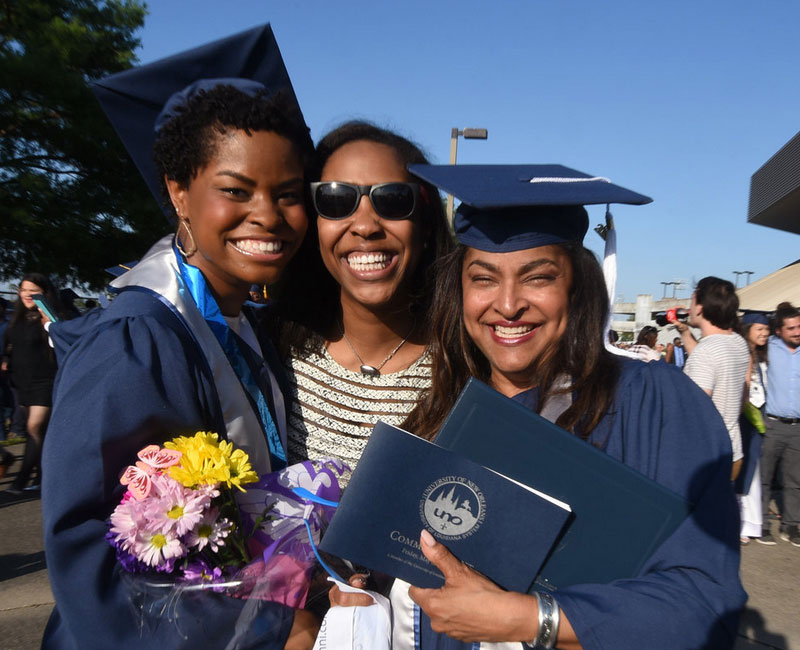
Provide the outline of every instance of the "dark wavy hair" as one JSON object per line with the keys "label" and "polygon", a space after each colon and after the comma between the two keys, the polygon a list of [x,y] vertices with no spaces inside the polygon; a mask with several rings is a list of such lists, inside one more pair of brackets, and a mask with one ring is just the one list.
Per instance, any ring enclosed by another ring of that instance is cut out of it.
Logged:
{"label": "dark wavy hair", "polygon": [[[285,358],[292,354],[307,354],[319,351],[323,338],[331,332],[340,317],[340,287],[325,267],[320,254],[316,219],[311,218],[305,241],[296,255],[287,267],[277,293],[276,308],[279,316],[280,330],[277,334],[281,355]],[[438,190],[429,183],[419,181],[429,199],[418,208],[418,214],[428,228],[429,236],[411,281],[412,310],[417,316],[417,331],[430,332],[428,322],[434,286],[434,263],[453,249],[453,241]],[[318,144],[313,179],[318,179],[329,158],[340,148],[350,143],[363,141],[386,145],[394,150],[404,166],[417,163],[428,164],[426,156],[416,144],[398,134],[364,121],[352,121],[341,125],[323,137]]]}
{"label": "dark wavy hair", "polygon": [[314,150],[308,129],[296,105],[285,91],[280,91],[268,98],[264,92],[252,96],[230,85],[220,85],[208,90],[201,90],[182,107],[178,109],[178,114],[164,125],[159,131],[154,145],[154,158],[164,203],[172,212],[173,219],[177,221],[166,186],[165,178],[176,181],[183,187],[188,187],[199,171],[208,164],[215,154],[219,137],[233,130],[242,130],[249,134],[260,131],[274,132],[292,142],[298,153],[307,176],[311,171]]}
{"label": "dark wavy hair", "polygon": [[[554,383],[561,373],[571,376],[572,383],[568,389],[576,394],[572,404],[556,421],[559,426],[578,433],[585,439],[608,411],[613,401],[619,376],[619,364],[604,346],[604,324],[609,308],[607,292],[602,270],[593,253],[579,243],[560,243],[572,263],[573,279],[569,294],[567,328],[559,342],[544,353],[531,369],[531,383],[540,390],[539,411],[549,395],[558,393]],[[432,387],[422,395],[420,403],[401,426],[427,439],[431,439],[438,431],[469,378],[474,377],[488,384],[491,373],[489,361],[470,338],[464,325],[461,277],[466,247],[460,245],[455,251],[442,260],[433,305],[432,327],[435,337],[431,345],[433,361]]]}

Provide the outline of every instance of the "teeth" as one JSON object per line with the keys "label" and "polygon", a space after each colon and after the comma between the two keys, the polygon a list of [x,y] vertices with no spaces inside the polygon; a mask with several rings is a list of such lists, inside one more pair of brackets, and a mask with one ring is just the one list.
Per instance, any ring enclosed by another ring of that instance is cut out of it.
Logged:
{"label": "teeth", "polygon": [[511,327],[507,327],[496,325],[494,327],[495,332],[499,337],[508,338],[515,338],[526,334],[534,329],[534,327],[530,325]]}
{"label": "teeth", "polygon": [[378,252],[372,253],[354,253],[349,255],[346,259],[349,266],[355,270],[360,271],[371,271],[380,270],[387,267],[391,258],[387,253]]}
{"label": "teeth", "polygon": [[283,241],[240,240],[235,242],[234,243],[235,247],[244,252],[257,254],[262,253],[276,253],[281,251],[283,247]]}

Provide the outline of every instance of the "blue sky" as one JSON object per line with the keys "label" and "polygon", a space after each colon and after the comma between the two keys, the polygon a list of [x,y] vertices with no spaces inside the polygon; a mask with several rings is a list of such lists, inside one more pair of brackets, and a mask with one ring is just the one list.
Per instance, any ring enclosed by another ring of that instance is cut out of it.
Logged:
{"label": "blue sky", "polygon": [[[320,0],[152,0],[141,38],[140,61],[144,63],[270,21],[314,140],[347,119],[365,118],[397,130],[418,142],[435,162],[448,163],[450,127],[485,127],[490,131],[488,141],[459,141],[458,163],[559,163],[602,177],[655,198],[647,207],[613,207],[619,235],[617,295],[632,301],[637,293],[663,294],[661,282],[715,275],[734,280],[733,270],[753,270],[752,281],[800,258],[800,237],[746,222],[750,176],[800,129],[800,50],[797,46],[800,4],[795,0],[673,2],[554,0],[432,0],[327,2]],[[592,225],[603,220],[603,207],[589,208]],[[586,244],[601,252],[602,241],[591,231]]]}

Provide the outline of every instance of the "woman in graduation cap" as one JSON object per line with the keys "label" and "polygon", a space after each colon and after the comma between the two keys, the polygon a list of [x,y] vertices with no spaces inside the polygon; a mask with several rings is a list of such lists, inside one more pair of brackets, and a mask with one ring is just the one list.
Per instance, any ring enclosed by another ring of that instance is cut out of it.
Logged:
{"label": "woman in graduation cap", "polygon": [[[503,647],[634,649],[723,648],[732,646],[745,596],[739,581],[738,516],[730,484],[731,450],[727,433],[710,400],[681,373],[666,364],[648,364],[611,355],[603,347],[603,327],[609,304],[601,269],[593,254],[581,245],[589,223],[584,204],[615,202],[641,204],[651,200],[607,182],[560,166],[412,166],[411,172],[463,200],[454,222],[460,246],[444,262],[434,303],[433,386],[403,427],[429,438],[438,430],[468,378],[477,377],[505,395],[544,415],[580,438],[684,497],[693,505],[693,512],[653,555],[636,578],[603,584],[575,584],[550,593],[507,593],[459,561],[425,530],[419,542],[424,553],[445,574],[446,584],[436,591],[412,587],[408,593],[424,612],[416,638],[422,648],[474,648],[472,642],[521,642]],[[413,623],[403,627],[403,594],[395,609],[396,629],[414,629]]]}
{"label": "woman in graduation cap", "polygon": [[[212,593],[182,596],[166,604],[163,619],[152,627],[139,619],[132,606],[148,607],[128,593],[112,548],[106,542],[107,518],[121,497],[120,474],[143,447],[197,431],[213,431],[245,451],[259,475],[286,466],[286,441],[283,384],[276,353],[258,330],[255,314],[242,308],[252,284],[273,284],[300,246],[308,225],[303,190],[313,149],[268,25],[101,81],[95,91],[151,188],[163,197],[178,232],[159,241],[133,269],[114,282],[119,294],[109,307],[67,324],[55,323],[50,329],[61,363],[45,455],[43,510],[47,564],[56,603],[42,646],[64,649],[154,647],[163,648],[311,648],[316,628],[309,614],[259,600],[240,600]],[[198,68],[212,78],[195,81]]]}

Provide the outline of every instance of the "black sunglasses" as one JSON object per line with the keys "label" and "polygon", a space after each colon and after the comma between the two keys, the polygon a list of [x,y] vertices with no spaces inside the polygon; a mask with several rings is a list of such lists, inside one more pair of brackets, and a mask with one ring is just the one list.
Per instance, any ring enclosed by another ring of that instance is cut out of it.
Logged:
{"label": "black sunglasses", "polygon": [[377,216],[390,220],[400,220],[408,218],[413,214],[417,204],[417,199],[421,192],[425,198],[424,189],[418,183],[404,182],[394,182],[371,185],[360,185],[335,181],[323,181],[310,183],[313,204],[318,215],[326,219],[337,220],[349,217],[357,210],[362,196],[367,195]]}

